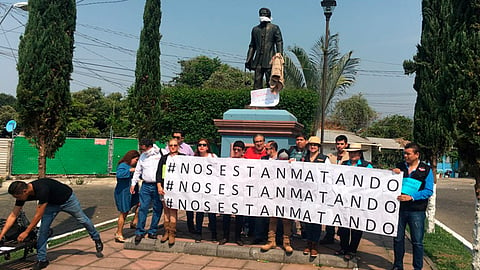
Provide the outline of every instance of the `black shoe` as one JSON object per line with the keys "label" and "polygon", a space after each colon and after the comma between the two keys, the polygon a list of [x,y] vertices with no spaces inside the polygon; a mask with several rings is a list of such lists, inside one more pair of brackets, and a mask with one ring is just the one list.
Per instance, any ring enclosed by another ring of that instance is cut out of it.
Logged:
{"label": "black shoe", "polygon": [[96,255],[99,258],[103,257],[103,256],[102,252],[104,247],[102,242],[101,239],[96,239],[98,240],[93,240],[95,241]]}
{"label": "black shoe", "polygon": [[144,235],[135,235],[135,237],[134,241],[135,245],[139,244],[144,237]]}
{"label": "black shoe", "polygon": [[244,244],[245,243],[241,240],[238,240],[234,242],[239,246],[243,246]]}
{"label": "black shoe", "polygon": [[98,253],[102,252],[104,247],[102,242],[101,239],[94,240],[95,242],[95,246],[96,250]]}
{"label": "black shoe", "polygon": [[32,267],[33,270],[39,270],[45,268],[49,265],[49,261],[48,260],[46,261],[36,261],[34,265]]}
{"label": "black shoe", "polygon": [[219,245],[223,245],[227,243],[228,241],[228,239],[224,238],[219,241]]}
{"label": "black shoe", "polygon": [[319,244],[333,244],[334,242],[334,238],[326,237],[322,239],[319,242]]}
{"label": "black shoe", "polygon": [[197,233],[194,238],[195,239],[195,243],[200,243],[202,239],[202,237],[201,233]]}
{"label": "black shoe", "polygon": [[153,234],[150,234],[150,233],[146,236],[150,239],[157,239],[157,235]]}

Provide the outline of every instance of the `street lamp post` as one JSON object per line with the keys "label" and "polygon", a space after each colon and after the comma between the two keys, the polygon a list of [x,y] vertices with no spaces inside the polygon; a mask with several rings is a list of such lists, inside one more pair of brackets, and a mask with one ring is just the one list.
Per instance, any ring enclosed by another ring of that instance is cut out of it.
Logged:
{"label": "street lamp post", "polygon": [[325,122],[326,104],[326,91],[327,83],[326,85],[328,68],[327,67],[328,62],[327,55],[328,57],[329,35],[329,24],[330,18],[336,5],[336,0],[322,0],[321,5],[324,11],[324,14],[326,19],[325,38],[323,50],[323,64],[322,77],[321,100],[321,132],[320,136],[321,140],[321,152],[323,155],[324,145],[323,147],[324,139]]}
{"label": "street lamp post", "polygon": [[10,6],[7,11],[1,19],[0,22],[0,26],[5,19],[9,13],[12,9],[13,8],[19,8],[23,10],[27,10],[28,4],[28,2],[19,2]]}

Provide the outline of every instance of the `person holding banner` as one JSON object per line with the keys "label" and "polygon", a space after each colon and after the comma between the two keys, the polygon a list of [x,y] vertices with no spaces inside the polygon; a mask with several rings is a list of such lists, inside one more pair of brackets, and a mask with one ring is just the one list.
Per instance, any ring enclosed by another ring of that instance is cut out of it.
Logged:
{"label": "person holding banner", "polygon": [[172,157],[176,155],[184,155],[183,153],[179,153],[179,144],[177,139],[172,139],[168,141],[169,154],[161,157],[158,163],[156,174],[156,184],[158,189],[158,193],[162,202],[164,210],[164,226],[165,232],[161,239],[162,244],[168,240],[168,244],[171,245],[175,244],[176,231],[177,215],[178,210],[171,208],[167,206],[163,197],[165,195],[164,184],[164,176],[166,172],[166,164],[168,157]]}
{"label": "person holding banner", "polygon": [[[335,139],[335,146],[337,151],[335,153],[331,153],[327,155],[329,158],[331,163],[334,164],[341,164],[349,159],[349,156],[347,151],[344,150],[348,148],[348,138],[344,135],[338,135]],[[321,239],[319,243],[322,244],[334,244],[335,226],[332,226],[326,225],[325,228],[326,233],[323,239]]]}
{"label": "person holding banner", "polygon": [[[232,216],[228,214],[222,214],[223,224],[223,238],[219,241],[219,245],[223,245],[229,242],[231,218]],[[244,244],[241,238],[241,234],[244,223],[244,216],[239,215],[235,215],[235,228],[234,235],[235,241],[239,246],[243,246]],[[232,158],[243,158],[245,149],[245,145],[243,141],[234,141],[232,148]]]}
{"label": "person holding banner", "polygon": [[[261,251],[265,252],[276,247],[277,239],[276,241],[277,230],[279,233],[283,233],[283,247],[286,253],[290,255],[293,251],[293,247],[292,249],[290,242],[291,229],[292,221],[287,219],[274,217],[269,217],[268,239],[267,243],[261,247]],[[267,160],[288,160],[289,156],[286,149],[282,149],[277,152],[278,144],[274,141],[269,141],[267,145],[267,150],[268,156],[262,157],[262,159]],[[283,227],[277,227],[279,220]]]}
{"label": "person holding banner", "polygon": [[[335,255],[343,255],[345,260],[349,260],[353,259],[356,255],[357,250],[363,233],[363,231],[349,228],[339,227],[337,234],[339,235],[340,239],[340,244],[341,250],[336,251]],[[346,149],[349,155],[349,160],[343,162],[342,165],[362,167],[373,168],[372,164],[364,159],[363,152],[365,151],[360,143],[352,143],[348,149]]]}
{"label": "person holding banner", "polygon": [[[311,257],[318,257],[317,245],[318,241],[319,243],[322,227],[321,229],[321,224],[311,223],[304,223],[305,234],[307,241],[307,245],[303,252],[304,256],[310,254]],[[302,161],[306,162],[323,163],[330,164],[330,160],[327,156],[320,153],[320,145],[321,141],[319,137],[315,136],[311,136],[308,141],[307,148],[308,149],[306,154]]]}
{"label": "person holding banner", "polygon": [[[202,138],[198,141],[196,150],[194,156],[202,157],[206,157],[217,158],[217,155],[212,152],[210,148],[210,145],[207,139]],[[216,213],[208,213],[208,221],[209,219],[208,227],[211,232],[211,241],[217,241],[217,228]],[[202,227],[204,216],[204,212],[196,212],[196,219],[195,217],[196,224],[196,228],[195,235],[196,233],[195,242],[201,242],[202,236]]]}
{"label": "person holding banner", "polygon": [[408,223],[410,229],[410,233],[413,250],[413,266],[415,270],[423,268],[423,244],[425,216],[425,212],[428,204],[428,199],[433,195],[434,179],[431,167],[419,160],[420,148],[418,144],[414,143],[408,143],[404,148],[404,157],[405,161],[397,164],[393,172],[398,173],[403,172],[402,194],[397,197],[400,202],[397,236],[394,239],[394,257],[393,270],[398,270],[403,269],[403,261],[405,250],[405,230]]}

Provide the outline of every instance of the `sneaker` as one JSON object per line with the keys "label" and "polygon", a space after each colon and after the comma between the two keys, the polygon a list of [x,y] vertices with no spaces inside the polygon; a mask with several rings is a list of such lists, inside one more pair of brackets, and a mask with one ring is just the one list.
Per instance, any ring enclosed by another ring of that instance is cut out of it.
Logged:
{"label": "sneaker", "polygon": [[45,268],[49,265],[49,261],[48,260],[46,261],[36,261],[34,265],[32,267],[33,270],[39,270]]}

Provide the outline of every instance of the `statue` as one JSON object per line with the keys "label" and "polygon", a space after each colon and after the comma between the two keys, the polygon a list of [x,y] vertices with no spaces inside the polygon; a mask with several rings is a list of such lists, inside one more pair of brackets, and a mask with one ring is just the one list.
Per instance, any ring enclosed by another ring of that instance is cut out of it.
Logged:
{"label": "statue", "polygon": [[[265,76],[268,88],[272,88],[270,83],[272,70],[272,59],[274,55],[280,58],[283,51],[283,42],[280,28],[276,25],[271,23],[271,11],[267,8],[262,8],[259,10],[260,24],[254,27],[251,32],[251,40],[249,46],[245,67],[250,70],[254,70],[255,74],[254,83],[254,89],[264,89],[263,82],[264,75]],[[278,81],[276,78],[274,81]],[[283,80],[282,82],[282,88],[283,86]]]}

